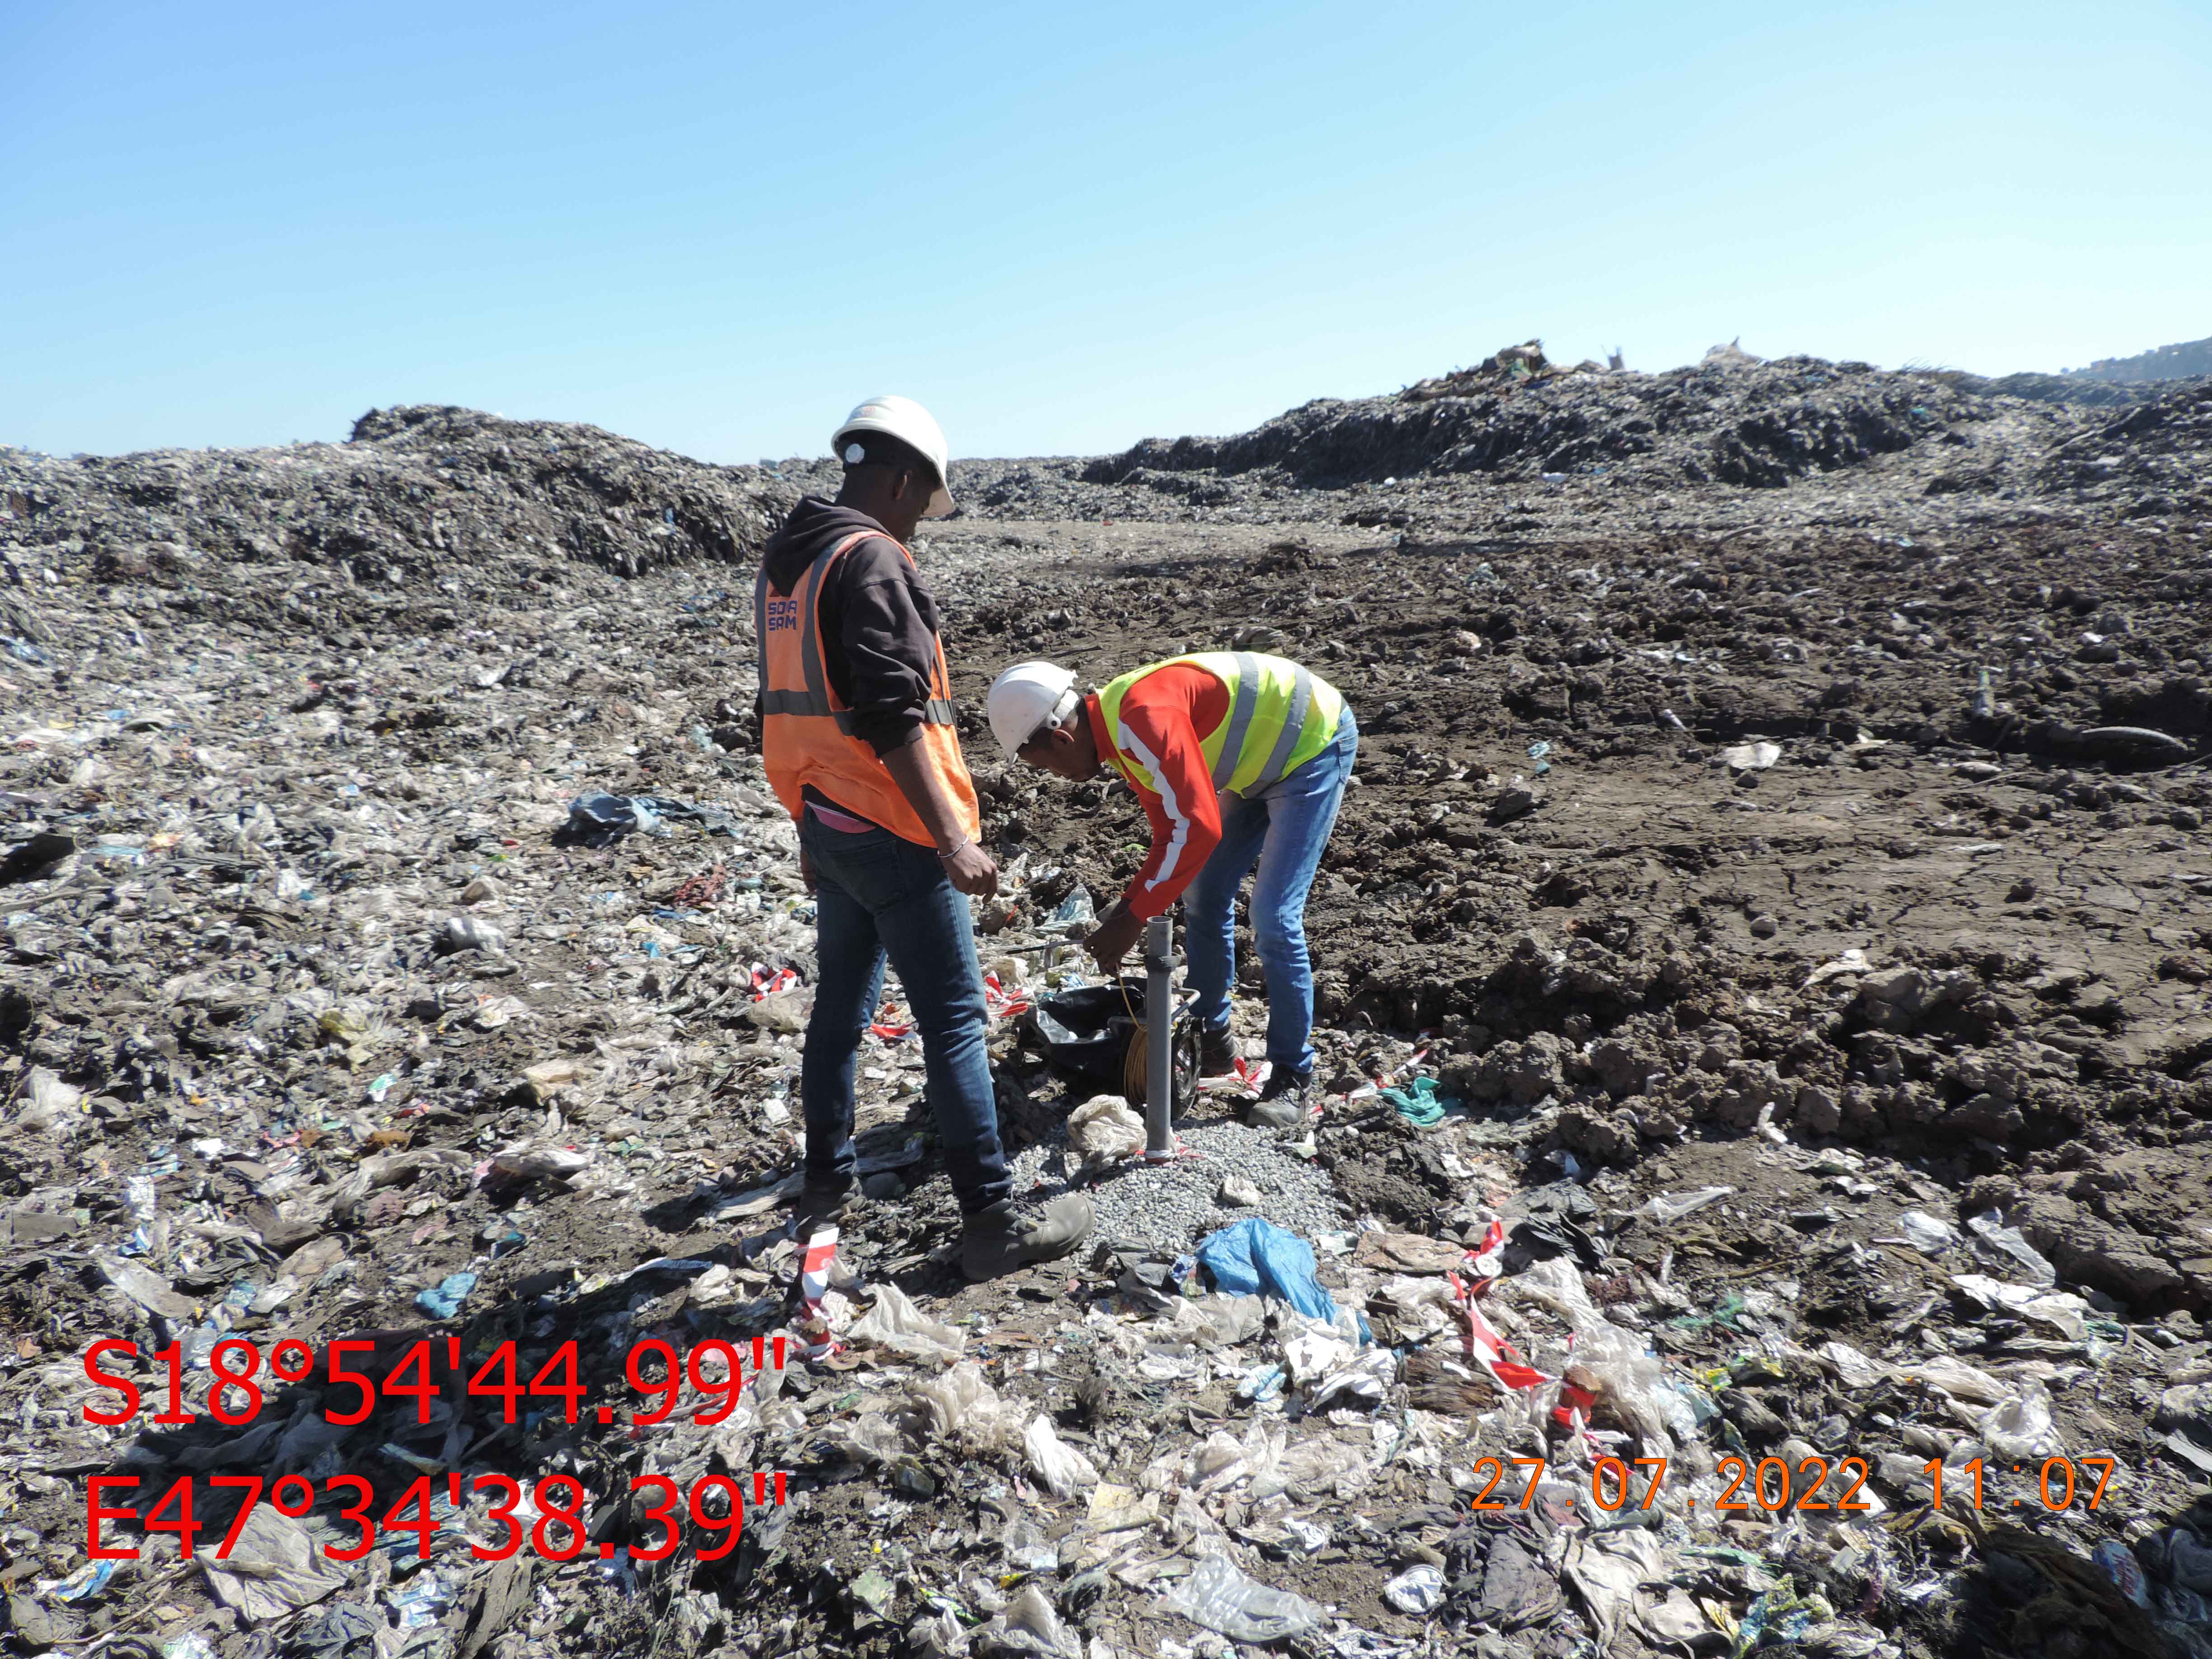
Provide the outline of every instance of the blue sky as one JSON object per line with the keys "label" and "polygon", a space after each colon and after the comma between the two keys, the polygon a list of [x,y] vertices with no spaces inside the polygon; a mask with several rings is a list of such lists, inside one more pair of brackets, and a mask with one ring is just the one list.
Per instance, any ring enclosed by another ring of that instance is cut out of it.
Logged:
{"label": "blue sky", "polygon": [[1569,359],[1625,346],[1631,368],[1665,368],[1737,335],[1747,349],[2003,371],[2063,367],[2212,332],[2212,7],[2130,0],[1884,4],[1679,0],[1674,3],[781,6],[690,3],[203,5],[0,3],[1,441],[58,453],[337,437],[370,405],[431,400],[597,424],[711,460],[818,453],[847,406],[878,390],[917,396],[938,412],[957,455],[1099,453],[1148,435],[1237,431],[1308,397],[1381,392],[1534,335]]}

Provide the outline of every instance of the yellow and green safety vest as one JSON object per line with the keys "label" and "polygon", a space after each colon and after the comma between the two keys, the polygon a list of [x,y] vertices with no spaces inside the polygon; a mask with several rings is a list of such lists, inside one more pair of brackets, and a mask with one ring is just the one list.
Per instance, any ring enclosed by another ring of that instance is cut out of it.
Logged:
{"label": "yellow and green safety vest", "polygon": [[[1322,751],[1335,736],[1344,702],[1337,689],[1295,662],[1276,656],[1242,652],[1217,652],[1186,655],[1145,665],[1111,682],[1099,692],[1100,710],[1109,742],[1119,731],[1118,710],[1124,696],[1138,681],[1163,668],[1183,665],[1200,668],[1222,681],[1228,694],[1229,713],[1218,726],[1201,738],[1201,750],[1217,791],[1243,793],[1274,782]],[[1116,750],[1112,758],[1131,781],[1145,788],[1144,775]]]}

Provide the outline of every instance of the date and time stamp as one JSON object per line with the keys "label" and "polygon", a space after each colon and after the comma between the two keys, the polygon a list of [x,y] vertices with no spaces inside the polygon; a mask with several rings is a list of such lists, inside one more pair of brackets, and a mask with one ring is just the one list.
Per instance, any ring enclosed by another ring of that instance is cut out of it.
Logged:
{"label": "date and time stamp", "polygon": [[[1794,1512],[1872,1513],[1875,1506],[1860,1496],[1872,1470],[1864,1459],[1807,1457],[1794,1467],[1784,1457],[1752,1458],[1730,1454],[1717,1461],[1721,1489],[1704,1507],[1721,1515]],[[2047,1513],[2064,1512],[2079,1503],[2089,1512],[2100,1508],[2118,1461],[2104,1456],[2053,1457],[2036,1466],[2015,1462],[1985,1470],[1985,1461],[1976,1457],[1949,1467],[1941,1459],[1930,1459],[1916,1470],[1929,1480],[1931,1504],[1941,1509],[1947,1479],[1956,1493],[1965,1483],[1972,1509],[2039,1507]],[[1663,1457],[1621,1458],[1609,1455],[1597,1458],[1587,1475],[1591,1502],[1608,1514],[1629,1508],[1652,1509],[1660,1500],[1669,1477],[1669,1460]],[[1480,1513],[1529,1508],[1548,1471],[1547,1459],[1485,1457],[1474,1466],[1477,1487],[1469,1506]],[[2007,1474],[2033,1483],[2031,1495],[2004,1495]],[[1511,1493],[1515,1480],[1522,1481],[1517,1500]]]}

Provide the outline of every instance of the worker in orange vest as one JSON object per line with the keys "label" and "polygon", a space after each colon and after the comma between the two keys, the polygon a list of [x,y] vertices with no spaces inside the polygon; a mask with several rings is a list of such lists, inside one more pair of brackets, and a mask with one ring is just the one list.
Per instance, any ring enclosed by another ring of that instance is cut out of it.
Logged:
{"label": "worker in orange vest", "polygon": [[921,520],[951,513],[946,441],[933,417],[910,398],[879,396],[857,406],[832,438],[844,477],[836,501],[804,496],[765,549],[755,592],[763,759],[771,785],[798,826],[803,878],[816,897],[818,967],[799,1079],[806,1137],[799,1224],[802,1237],[842,1218],[854,1187],[854,1085],[859,1046],[881,999],[885,962],[896,970],[923,1044],[927,1092],[949,1175],[963,1210],[962,1267],[975,1280],[1069,1253],[1093,1226],[1089,1200],[1069,1194],[1033,1215],[1017,1211],[1000,1139],[986,1043],[987,1011],[968,897],[997,891],[997,866],[981,844],[976,794],[959,745],[937,605],[906,546]]}

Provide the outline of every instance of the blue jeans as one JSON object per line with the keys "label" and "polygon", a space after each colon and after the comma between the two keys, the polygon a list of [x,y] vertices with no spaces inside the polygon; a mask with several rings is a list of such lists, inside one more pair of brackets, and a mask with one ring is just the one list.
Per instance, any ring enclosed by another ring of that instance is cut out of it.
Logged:
{"label": "blue jeans", "polygon": [[1312,1069],[1313,982],[1303,921],[1306,899],[1352,772],[1358,744],[1356,721],[1346,705],[1332,744],[1278,781],[1248,796],[1222,795],[1223,838],[1183,895],[1190,983],[1198,994],[1196,1017],[1207,1030],[1226,1029],[1234,973],[1234,909],[1244,876],[1258,864],[1250,909],[1267,996],[1267,1058],[1273,1066],[1304,1075]]}
{"label": "blue jeans", "polygon": [[814,1004],[803,1049],[800,1089],[805,1132],[805,1176],[812,1187],[844,1188],[854,1179],[854,1070],[861,1040],[880,1003],[886,957],[898,974],[922,1041],[927,1096],[952,1186],[964,1213],[972,1213],[1010,1195],[1012,1181],[1000,1143],[987,1046],[987,1009],[968,900],[952,887],[933,851],[881,830],[854,835],[829,829],[807,812],[800,821],[800,839],[813,864],[817,885],[818,969]]}

